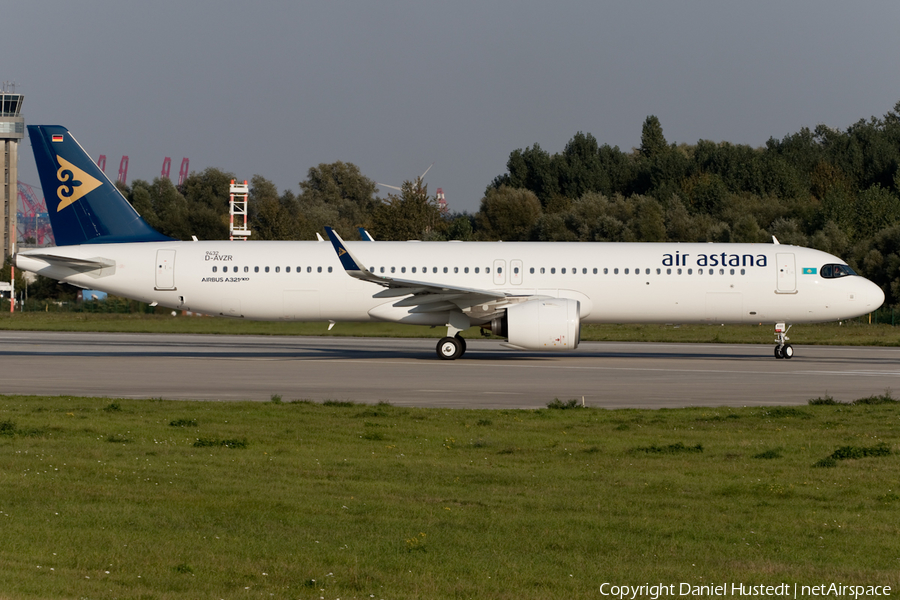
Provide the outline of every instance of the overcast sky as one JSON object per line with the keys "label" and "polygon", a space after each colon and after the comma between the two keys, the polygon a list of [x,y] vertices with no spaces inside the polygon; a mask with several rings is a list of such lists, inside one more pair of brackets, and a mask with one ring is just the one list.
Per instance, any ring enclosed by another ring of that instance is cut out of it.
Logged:
{"label": "overcast sky", "polygon": [[[554,154],[579,130],[626,151],[638,145],[645,116],[658,115],[668,142],[691,143],[704,139],[754,145],[823,123],[841,130],[862,118],[885,115],[900,99],[900,3],[894,0],[844,2],[767,0],[675,2],[522,1],[432,2],[147,1],[5,1],[0,8],[0,81],[12,81],[24,96],[23,115],[29,124],[64,124],[93,157],[107,155],[106,173],[115,179],[121,155],[130,155],[129,180],[159,177],[164,156],[172,157],[172,180],[186,155],[194,172],[213,165],[249,180],[256,173],[295,193],[310,167],[337,160],[355,163],[369,179],[397,186],[435,164],[425,179],[431,192],[442,186],[451,210],[476,211],[485,188],[505,167],[510,151],[536,144]],[[28,140],[20,148],[19,179],[36,186],[38,181]]]}

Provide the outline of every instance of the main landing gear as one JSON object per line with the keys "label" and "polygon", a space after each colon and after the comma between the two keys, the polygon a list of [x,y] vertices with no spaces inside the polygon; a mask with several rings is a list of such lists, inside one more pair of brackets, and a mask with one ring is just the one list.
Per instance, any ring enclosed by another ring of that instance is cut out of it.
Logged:
{"label": "main landing gear", "polygon": [[439,358],[446,360],[453,360],[462,356],[466,350],[466,342],[458,332],[455,336],[442,338],[438,343],[436,348]]}
{"label": "main landing gear", "polygon": [[774,351],[774,355],[776,359],[791,359],[794,353],[791,344],[786,343],[789,339],[786,335],[791,326],[788,324],[786,328],[784,323],[776,323],[775,327],[776,341],[776,345]]}
{"label": "main landing gear", "polygon": [[465,330],[470,326],[470,322],[469,317],[460,312],[450,312],[449,319],[447,337],[442,338],[438,343],[436,349],[438,357],[443,360],[454,360],[461,357],[466,352],[466,342],[459,333]]}

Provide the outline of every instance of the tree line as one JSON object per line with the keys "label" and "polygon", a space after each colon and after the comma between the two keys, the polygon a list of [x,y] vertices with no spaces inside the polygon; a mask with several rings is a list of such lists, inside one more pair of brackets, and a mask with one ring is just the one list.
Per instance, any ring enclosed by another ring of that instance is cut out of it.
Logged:
{"label": "tree line", "polygon": [[[310,168],[297,193],[282,191],[259,174],[250,179],[249,211],[254,240],[313,239],[326,225],[334,227],[345,239],[358,239],[357,227],[365,227],[379,240],[635,241],[742,242],[770,243],[774,235],[781,243],[814,247],[846,259],[852,267],[884,288],[888,305],[900,302],[900,101],[884,117],[863,119],[843,130],[822,125],[770,140],[762,147],[700,140],[694,144],[668,143],[658,117],[648,116],[642,126],[640,147],[627,151],[597,141],[590,133],[577,132],[561,152],[552,154],[537,145],[511,151],[505,171],[488,184],[477,213],[444,213],[421,180],[405,182],[398,194],[376,195],[377,184],[351,163],[335,162]],[[190,175],[179,189],[167,179],[137,180],[121,191],[151,226],[176,239],[228,239],[229,185],[235,174],[211,168]]]}

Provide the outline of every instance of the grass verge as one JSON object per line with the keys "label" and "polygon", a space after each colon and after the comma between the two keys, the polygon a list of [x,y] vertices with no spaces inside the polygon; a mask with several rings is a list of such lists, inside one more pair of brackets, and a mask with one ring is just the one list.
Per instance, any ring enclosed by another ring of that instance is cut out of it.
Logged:
{"label": "grass verge", "polygon": [[[900,500],[900,404],[816,404],[789,410],[767,407],[663,410],[442,410],[281,399],[265,403],[221,403],[91,398],[0,396],[0,590],[5,598],[230,598],[595,598],[603,582],[638,585],[646,582],[707,584],[714,582],[888,585],[900,588],[900,546],[896,526]],[[816,468],[816,461],[837,456],[833,468]]]}

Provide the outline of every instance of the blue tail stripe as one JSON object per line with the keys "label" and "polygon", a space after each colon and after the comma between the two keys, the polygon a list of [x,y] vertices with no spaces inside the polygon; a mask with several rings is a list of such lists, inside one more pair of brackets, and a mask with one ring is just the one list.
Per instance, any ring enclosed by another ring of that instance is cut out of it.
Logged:
{"label": "blue tail stripe", "polygon": [[28,130],[56,244],[61,246],[94,243],[168,241],[173,239],[159,233],[145,222],[71,135],[65,127],[29,125]]}

